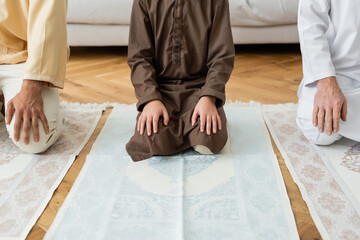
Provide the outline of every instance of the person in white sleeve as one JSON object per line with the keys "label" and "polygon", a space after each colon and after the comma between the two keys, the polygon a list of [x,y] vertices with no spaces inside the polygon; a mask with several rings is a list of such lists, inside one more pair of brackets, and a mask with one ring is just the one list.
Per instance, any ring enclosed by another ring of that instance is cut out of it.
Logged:
{"label": "person in white sleeve", "polygon": [[[67,42],[66,25],[67,0],[0,0],[0,111],[0,121],[5,119],[1,116],[5,113],[6,126],[8,134],[15,144],[26,153],[40,153],[46,151],[59,137],[63,129],[63,119],[59,110],[59,96],[58,89],[63,87],[65,77],[66,63],[69,53]],[[1,109],[4,104],[5,109]]]}
{"label": "person in white sleeve", "polygon": [[315,144],[320,145],[329,145],[344,137],[360,142],[360,0],[300,0],[298,20],[298,25],[303,61],[303,72],[304,76],[298,91],[299,101],[297,115],[297,124],[307,138]]}

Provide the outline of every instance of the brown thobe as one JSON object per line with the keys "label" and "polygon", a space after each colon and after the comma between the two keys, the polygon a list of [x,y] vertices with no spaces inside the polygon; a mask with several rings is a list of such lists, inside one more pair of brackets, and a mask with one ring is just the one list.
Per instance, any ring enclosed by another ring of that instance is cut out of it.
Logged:
{"label": "brown thobe", "polygon": [[[226,118],[223,108],[225,101],[225,85],[231,74],[234,62],[234,47],[230,24],[228,0],[134,0],[131,21],[128,54],[128,63],[131,69],[131,79],[138,99],[137,108],[139,112],[138,119],[144,106],[151,100],[161,100],[171,117],[167,127],[160,120],[158,133],[149,136],[140,134],[136,130],[126,147],[127,151],[134,161],[140,161],[155,155],[169,155],[177,153],[197,145],[203,145],[207,147],[214,153],[220,153],[227,141]],[[195,126],[191,127],[191,117],[197,103],[202,96],[212,96],[216,98],[216,105],[222,121],[222,130],[209,136],[205,133],[200,132],[199,118]]]}

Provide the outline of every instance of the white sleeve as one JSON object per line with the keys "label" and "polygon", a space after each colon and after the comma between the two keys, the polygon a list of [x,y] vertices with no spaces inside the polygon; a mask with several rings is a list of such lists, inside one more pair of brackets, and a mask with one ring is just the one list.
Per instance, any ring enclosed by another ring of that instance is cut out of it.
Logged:
{"label": "white sleeve", "polygon": [[330,19],[329,15],[331,7],[330,0],[300,0],[299,7],[298,22],[298,26],[303,62],[307,71],[304,71],[304,76],[305,86],[324,78],[334,76],[336,75],[334,66],[332,60],[328,40],[325,35],[328,29],[330,23]]}

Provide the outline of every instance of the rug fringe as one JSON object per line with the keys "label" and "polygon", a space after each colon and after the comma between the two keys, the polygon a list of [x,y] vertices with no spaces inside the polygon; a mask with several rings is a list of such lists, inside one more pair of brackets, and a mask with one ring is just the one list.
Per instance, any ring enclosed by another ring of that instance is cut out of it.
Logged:
{"label": "rug fringe", "polygon": [[[104,110],[108,108],[113,108],[116,110],[131,110],[136,109],[136,104],[123,104],[112,102],[114,103],[108,102],[99,104],[97,103],[88,103],[84,104],[76,102],[71,102],[71,103],[64,101],[63,100],[60,104],[60,108],[62,109],[77,110],[81,109],[92,110]],[[272,110],[293,110],[297,108],[297,104],[293,103],[277,104],[261,104],[260,102],[252,101],[247,102],[237,101],[228,100],[225,105],[231,107],[231,106],[254,107],[259,107],[263,110],[267,111]]]}
{"label": "rug fringe", "polygon": [[259,106],[262,104],[260,103],[252,100],[249,102],[245,102],[237,100],[236,101],[228,100],[226,101],[226,105],[231,106],[241,106],[248,107]]}
{"label": "rug fringe", "polygon": [[297,108],[297,104],[293,103],[275,104],[261,104],[260,102],[252,101],[252,100],[248,102],[236,101],[234,101],[228,100],[225,106],[230,107],[235,107],[233,106],[240,107],[257,107],[261,109],[263,111],[287,111],[296,110]]}
{"label": "rug fringe", "polygon": [[297,104],[293,103],[287,103],[283,104],[265,104],[261,105],[261,107],[263,111],[287,111],[296,110],[297,108]]}
{"label": "rug fringe", "polygon": [[136,110],[136,106],[135,102],[134,104],[126,104],[114,103],[110,103],[110,106],[113,107],[114,111],[115,110],[127,111]]}
{"label": "rug fringe", "polygon": [[105,103],[100,104],[96,103],[88,103],[84,104],[76,102],[71,102],[71,103],[64,101],[63,100],[60,104],[60,109],[75,110],[104,110],[112,106],[112,103],[107,102]]}

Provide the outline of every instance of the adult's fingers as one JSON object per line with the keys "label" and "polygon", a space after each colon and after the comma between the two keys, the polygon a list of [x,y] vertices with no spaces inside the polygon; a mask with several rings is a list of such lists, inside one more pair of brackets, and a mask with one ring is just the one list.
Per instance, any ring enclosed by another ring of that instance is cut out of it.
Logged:
{"label": "adult's fingers", "polygon": [[25,145],[28,145],[29,144],[30,132],[30,116],[31,115],[25,114],[23,116],[23,133],[24,137],[23,138]]}
{"label": "adult's fingers", "polygon": [[323,132],[324,130],[324,122],[325,112],[324,108],[320,108],[318,112],[317,120],[319,132]]}
{"label": "adult's fingers", "polygon": [[163,112],[164,124],[166,127],[168,125],[169,121],[169,116],[167,111],[166,108]]}
{"label": "adult's fingers", "polygon": [[40,137],[39,136],[39,120],[37,115],[33,114],[32,117],[32,124],[34,136],[34,141],[37,142],[38,142]]}
{"label": "adult's fingers", "polygon": [[218,126],[219,131],[221,131],[222,127],[222,123],[221,118],[218,114],[217,116]]}
{"label": "adult's fingers", "polygon": [[6,116],[6,123],[8,126],[11,122],[14,114],[15,113],[15,109],[12,103],[13,102],[9,102],[7,108],[5,116]]}
{"label": "adult's fingers", "polygon": [[21,126],[22,120],[22,115],[18,113],[15,114],[14,132],[14,138],[15,142],[18,142],[20,137]]}
{"label": "adult's fingers", "polygon": [[147,118],[146,116],[145,116],[141,118],[140,127],[140,134],[143,135],[144,133],[145,126]]}
{"label": "adult's fingers", "polygon": [[210,135],[211,135],[211,120],[212,122],[211,116],[208,115],[206,119],[206,124],[207,134]]}
{"label": "adult's fingers", "polygon": [[204,114],[200,114],[200,131],[203,132],[205,131],[205,125],[206,119]]}
{"label": "adult's fingers", "polygon": [[319,108],[318,106],[314,106],[313,112],[313,116],[312,123],[313,121],[313,126],[317,127],[318,125],[318,116]]}
{"label": "adult's fingers", "polygon": [[327,135],[331,135],[333,131],[333,118],[332,120],[333,116],[333,112],[332,109],[328,108],[330,109],[326,109],[325,118],[325,123],[326,131]]}
{"label": "adult's fingers", "polygon": [[341,117],[343,121],[347,121],[347,101],[345,100],[341,110]]}
{"label": "adult's fingers", "polygon": [[215,134],[217,131],[217,118],[218,117],[214,116],[212,118],[212,123],[213,133]]}
{"label": "adult's fingers", "polygon": [[197,118],[199,117],[199,114],[197,110],[195,109],[192,115],[192,120],[191,118],[192,126],[193,127],[194,127],[196,123]]}
{"label": "adult's fingers", "polygon": [[148,117],[146,123],[146,127],[148,136],[151,136],[152,131],[151,127],[152,121],[152,117]]}
{"label": "adult's fingers", "polygon": [[153,124],[152,122],[153,126],[153,132],[156,133],[158,132],[158,128],[159,116],[154,116],[153,119]]}
{"label": "adult's fingers", "polygon": [[45,133],[48,134],[49,134],[49,127],[47,119],[44,113],[41,113],[40,116],[39,116],[43,124]]}
{"label": "adult's fingers", "polygon": [[341,113],[341,106],[335,106],[334,110],[333,108],[333,113],[331,114],[333,114],[332,118],[333,132],[336,133],[337,133],[339,129],[339,125]]}

